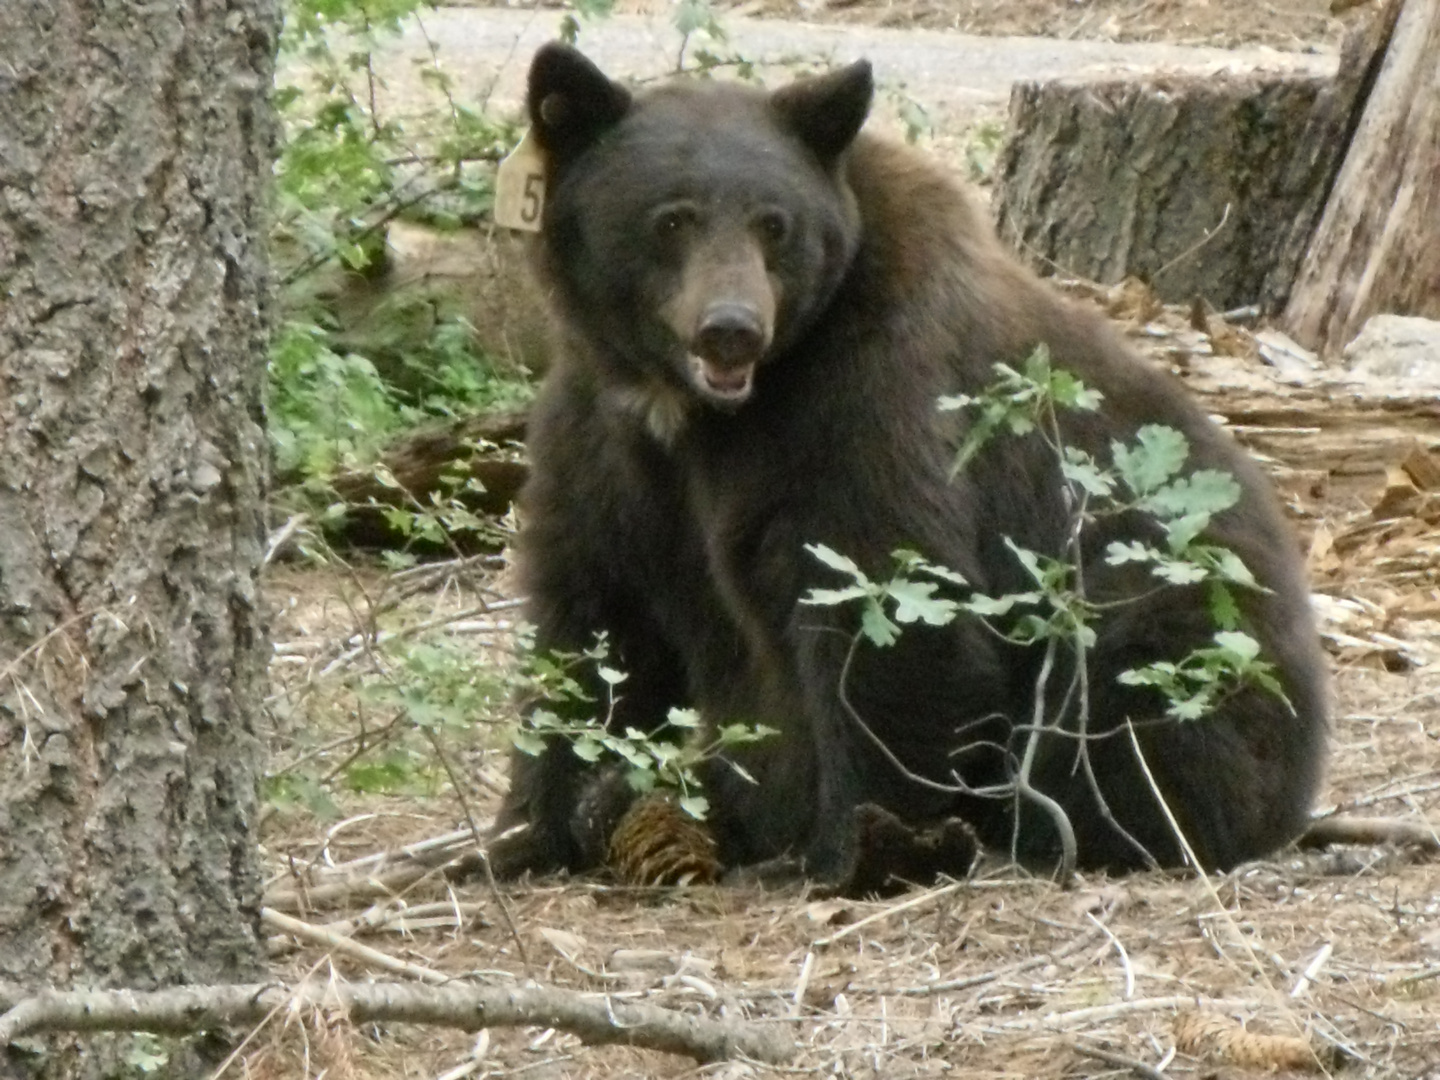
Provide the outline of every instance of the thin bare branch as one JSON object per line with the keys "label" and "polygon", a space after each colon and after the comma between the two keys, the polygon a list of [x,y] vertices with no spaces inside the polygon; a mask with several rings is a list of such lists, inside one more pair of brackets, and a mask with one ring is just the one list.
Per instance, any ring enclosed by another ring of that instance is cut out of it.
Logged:
{"label": "thin bare branch", "polygon": [[1073,1051],[1080,1055],[1094,1059],[1119,1068],[1126,1069],[1145,1080],[1168,1080],[1162,1071],[1136,1059],[1076,1040],[1070,1040],[1068,1044]]}
{"label": "thin bare branch", "polygon": [[1320,848],[1337,844],[1358,845],[1391,845],[1399,847],[1416,847],[1432,852],[1440,851],[1440,828],[1427,822],[1393,818],[1365,818],[1339,814],[1313,821],[1298,842],[1301,847]]}
{"label": "thin bare branch", "polygon": [[876,991],[904,996],[928,996],[965,989],[1010,977],[1025,971],[1046,966],[1105,939],[1106,934],[1103,925],[1078,936],[1065,944],[1047,953],[1036,955],[1010,965],[974,975],[894,990]]}
{"label": "thin bare branch", "polygon": [[381,951],[359,943],[336,931],[312,925],[267,908],[261,908],[261,921],[272,928],[380,968],[436,985],[450,982],[450,977],[438,971],[401,960]]}
{"label": "thin bare branch", "polygon": [[242,985],[177,987],[158,991],[45,991],[23,998],[0,997],[0,1048],[24,1036],[47,1031],[143,1031],[177,1035],[215,1027],[255,1024],[278,1009],[296,1006],[345,1012],[352,1024],[403,1022],[473,1031],[497,1026],[547,1027],[572,1033],[589,1045],[621,1044],[668,1052],[706,1063],[741,1057],[777,1064],[789,1061],[795,1046],[784,1026],[720,1020],[643,1003],[531,984],[501,988],[455,983],[442,987],[395,983],[355,984],[313,980],[292,986],[270,983]]}

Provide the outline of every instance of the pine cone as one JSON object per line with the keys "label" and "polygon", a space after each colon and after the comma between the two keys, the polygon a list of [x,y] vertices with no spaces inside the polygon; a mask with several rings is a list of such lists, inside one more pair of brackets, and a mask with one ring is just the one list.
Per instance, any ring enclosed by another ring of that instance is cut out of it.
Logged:
{"label": "pine cone", "polygon": [[715,841],[703,824],[688,816],[669,795],[653,794],[637,800],[619,822],[609,841],[608,863],[618,876],[628,883],[642,885],[683,885],[715,882],[721,870]]}

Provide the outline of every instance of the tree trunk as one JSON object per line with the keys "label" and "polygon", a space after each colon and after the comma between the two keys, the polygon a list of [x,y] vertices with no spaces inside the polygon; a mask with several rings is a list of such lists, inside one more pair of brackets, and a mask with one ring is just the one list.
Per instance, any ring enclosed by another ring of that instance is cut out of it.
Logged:
{"label": "tree trunk", "polygon": [[[265,482],[262,393],[268,314],[263,210],[275,132],[267,103],[279,20],[273,0],[176,0],[163,4],[3,0],[0,7],[0,779],[0,977],[22,986],[157,987],[177,983],[256,978],[263,970],[257,936],[260,878],[254,843],[259,716],[268,647],[257,589]],[[73,1037],[0,1052],[0,1076],[114,1076],[134,1037],[109,1035],[80,1051]],[[174,1049],[169,1075],[203,1075],[192,1047]]]}
{"label": "tree trunk", "polygon": [[1287,331],[1305,346],[1331,357],[1356,336],[1367,317],[1377,312],[1440,317],[1440,58],[1440,0],[1405,0],[1378,74],[1284,314]]}
{"label": "tree trunk", "polygon": [[1266,311],[1280,311],[1337,171],[1356,109],[1373,77],[1372,60],[1383,43],[1382,18],[1365,23],[1347,38],[1336,78],[1262,73],[1151,77],[1099,83],[1076,80],[1016,84],[1010,102],[1010,135],[1000,161],[996,211],[1000,235],[1042,270],[1055,269],[1111,285],[1130,275],[1144,279],[1167,302],[1184,302],[1200,295],[1222,309],[1258,302]]}

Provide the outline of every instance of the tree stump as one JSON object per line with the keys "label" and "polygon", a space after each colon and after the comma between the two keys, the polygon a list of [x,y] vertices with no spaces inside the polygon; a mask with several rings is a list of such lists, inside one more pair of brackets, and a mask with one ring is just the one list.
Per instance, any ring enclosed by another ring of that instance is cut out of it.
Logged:
{"label": "tree stump", "polygon": [[999,161],[996,214],[1000,235],[1042,271],[1053,270],[1110,284],[1132,275],[1147,281],[1164,301],[1181,302],[1202,296],[1221,309],[1257,303],[1269,312],[1281,309],[1339,166],[1353,118],[1373,76],[1372,60],[1381,41],[1375,19],[1347,38],[1338,76],[1222,73],[1096,82],[1074,80],[1017,83],[1010,101],[1010,137]]}
{"label": "tree stump", "polygon": [[1378,73],[1286,308],[1284,321],[1288,332],[1305,346],[1332,357],[1354,337],[1368,316],[1379,311],[1440,318],[1440,58],[1440,0],[1406,0],[1389,4],[1391,19],[1399,12]]}

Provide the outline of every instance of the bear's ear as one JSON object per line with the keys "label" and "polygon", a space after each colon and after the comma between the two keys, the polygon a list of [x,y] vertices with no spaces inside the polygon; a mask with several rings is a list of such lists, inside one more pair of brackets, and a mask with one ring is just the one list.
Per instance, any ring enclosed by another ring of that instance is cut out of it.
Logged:
{"label": "bear's ear", "polygon": [[828,168],[856,137],[868,114],[874,94],[874,80],[870,62],[862,60],[822,76],[797,81],[773,93],[770,100],[782,123],[805,143]]}
{"label": "bear's ear", "polygon": [[570,158],[587,148],[598,136],[618,122],[629,110],[632,98],[628,90],[608,78],[588,59],[575,49],[556,41],[541,47],[534,58],[529,72],[527,106],[533,131],[543,149],[559,160]]}

